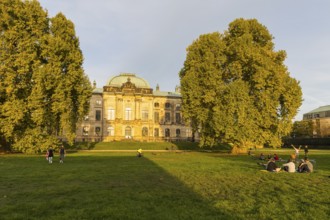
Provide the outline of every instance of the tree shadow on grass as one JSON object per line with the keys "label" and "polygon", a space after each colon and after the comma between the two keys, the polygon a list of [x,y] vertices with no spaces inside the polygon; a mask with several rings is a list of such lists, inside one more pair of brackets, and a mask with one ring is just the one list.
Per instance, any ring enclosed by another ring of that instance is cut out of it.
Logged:
{"label": "tree shadow on grass", "polygon": [[[73,156],[66,159],[64,164],[56,163],[49,165],[39,158],[30,161],[28,169],[32,172],[22,171],[19,166],[24,166],[17,164],[15,176],[5,176],[6,181],[4,187],[11,187],[11,192],[7,193],[8,198],[3,201],[3,209],[0,213],[3,219],[121,219],[221,219],[237,219],[233,213],[229,215],[213,207],[211,203],[184,185],[180,180],[173,176],[153,162],[146,158],[139,158],[131,156],[103,156]],[[15,183],[18,179],[25,178],[21,183]],[[25,186],[20,188],[21,184]]]}

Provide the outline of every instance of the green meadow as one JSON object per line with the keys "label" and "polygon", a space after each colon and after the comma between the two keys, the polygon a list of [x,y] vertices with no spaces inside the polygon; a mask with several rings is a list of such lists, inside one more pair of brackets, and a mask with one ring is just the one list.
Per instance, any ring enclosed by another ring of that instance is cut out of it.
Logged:
{"label": "green meadow", "polygon": [[[213,152],[175,151],[165,152],[145,152],[143,158],[136,158],[136,151],[128,152],[92,152],[80,151],[68,153],[63,164],[58,163],[58,154],[55,155],[53,164],[48,164],[43,155],[24,155],[18,154],[0,155],[0,219],[138,219],[273,219],[330,219],[330,150],[310,150],[310,158],[316,160],[316,171],[310,174],[290,173],[281,172],[277,173],[270,173],[262,171],[262,167],[258,165],[256,160],[247,155],[234,156],[226,153]],[[288,158],[293,150],[264,150],[266,154],[277,152],[281,158]]]}

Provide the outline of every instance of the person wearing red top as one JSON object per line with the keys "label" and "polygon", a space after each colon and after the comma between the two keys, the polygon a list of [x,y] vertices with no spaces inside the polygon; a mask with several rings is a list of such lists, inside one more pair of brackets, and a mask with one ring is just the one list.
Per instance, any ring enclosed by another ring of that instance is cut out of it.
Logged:
{"label": "person wearing red top", "polygon": [[278,161],[279,159],[278,155],[276,154],[274,154],[274,157],[275,161]]}

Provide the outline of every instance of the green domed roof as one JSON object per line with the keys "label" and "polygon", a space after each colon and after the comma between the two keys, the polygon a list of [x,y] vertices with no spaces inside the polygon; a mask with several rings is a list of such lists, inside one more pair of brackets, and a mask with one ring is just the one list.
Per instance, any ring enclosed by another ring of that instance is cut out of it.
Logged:
{"label": "green domed roof", "polygon": [[145,80],[141,78],[136,76],[135,74],[127,73],[123,73],[119,75],[113,77],[108,81],[107,86],[120,87],[121,87],[123,83],[125,83],[130,80],[131,83],[136,84],[134,85],[138,88],[150,88],[150,87],[149,83]]}

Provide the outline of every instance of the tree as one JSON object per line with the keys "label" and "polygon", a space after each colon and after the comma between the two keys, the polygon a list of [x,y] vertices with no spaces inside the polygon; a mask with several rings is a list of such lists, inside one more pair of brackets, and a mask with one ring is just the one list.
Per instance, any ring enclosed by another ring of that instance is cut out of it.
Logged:
{"label": "tree", "polygon": [[183,99],[183,113],[185,118],[191,120],[194,131],[199,130],[201,134],[201,146],[207,145],[212,146],[218,143],[229,143],[235,148],[244,148],[254,145],[265,145],[275,147],[281,146],[281,137],[289,133],[292,126],[291,120],[297,113],[302,101],[302,93],[298,81],[291,77],[284,63],[286,55],[285,51],[274,51],[274,46],[271,35],[265,26],[261,25],[256,19],[237,19],[229,24],[229,29],[223,34],[217,32],[208,34],[202,35],[187,48],[187,56],[182,69],[179,74],[181,83],[181,91]]}
{"label": "tree", "polygon": [[291,137],[296,138],[309,138],[313,137],[313,131],[314,129],[313,120],[304,120],[300,121],[295,121],[293,124],[293,128],[291,133]]}
{"label": "tree", "polygon": [[0,77],[1,81],[0,86],[0,135],[6,144],[17,150],[24,152],[36,152],[45,150],[50,146],[58,143],[58,137],[63,136],[67,138],[69,142],[73,141],[77,123],[88,110],[88,104],[91,93],[91,85],[82,68],[83,57],[79,45],[79,40],[75,35],[73,23],[60,14],[50,19],[37,1],[3,0],[0,4]]}

